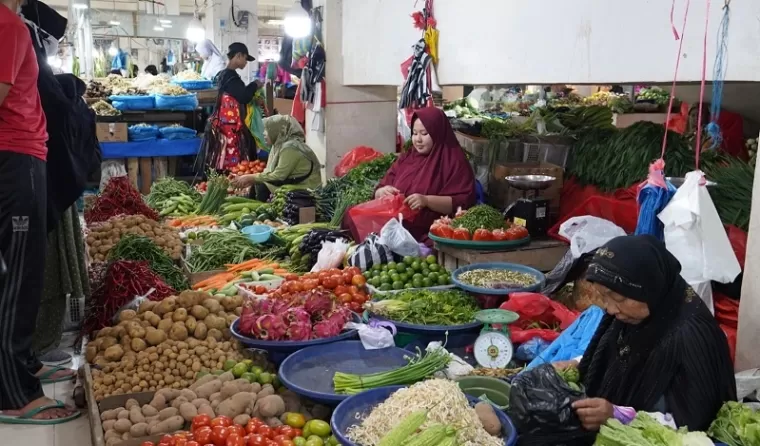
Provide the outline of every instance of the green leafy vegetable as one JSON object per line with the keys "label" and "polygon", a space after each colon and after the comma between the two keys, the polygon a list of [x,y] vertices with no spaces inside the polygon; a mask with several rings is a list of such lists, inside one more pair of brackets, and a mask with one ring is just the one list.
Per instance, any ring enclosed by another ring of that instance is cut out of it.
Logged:
{"label": "green leafy vegetable", "polygon": [[505,227],[505,221],[503,215],[499,211],[492,207],[487,205],[478,205],[469,209],[463,216],[456,218],[453,222],[453,227],[463,227],[472,233],[477,229],[482,228],[489,230],[499,229]]}
{"label": "green leafy vegetable", "polygon": [[726,402],[719,411],[716,418],[711,425],[708,432],[711,437],[730,446],[751,446],[760,445],[760,414],[741,403],[735,402]]}
{"label": "green leafy vegetable", "polygon": [[593,446],[713,446],[712,441],[703,432],[689,432],[684,428],[676,430],[658,423],[651,415],[640,411],[629,425],[625,425],[615,419],[610,420],[600,428],[600,432]]}
{"label": "green leafy vegetable", "polygon": [[421,325],[461,325],[473,322],[475,313],[481,309],[476,300],[464,292],[457,290],[436,291],[416,290],[409,290],[390,295],[385,299],[367,304],[369,311],[395,321]]}

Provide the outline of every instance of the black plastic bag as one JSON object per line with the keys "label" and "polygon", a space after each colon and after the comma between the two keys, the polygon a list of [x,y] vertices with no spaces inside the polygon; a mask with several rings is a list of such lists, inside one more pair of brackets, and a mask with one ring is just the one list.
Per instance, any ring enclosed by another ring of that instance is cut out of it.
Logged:
{"label": "black plastic bag", "polygon": [[596,433],[587,431],[582,427],[580,420],[571,406],[573,402],[587,398],[583,391],[573,390],[558,374],[552,364],[545,364],[520,374],[514,378],[510,393],[510,402],[508,413],[519,433],[518,445],[523,446],[543,445],[562,446],[576,446],[591,445],[594,441]]}

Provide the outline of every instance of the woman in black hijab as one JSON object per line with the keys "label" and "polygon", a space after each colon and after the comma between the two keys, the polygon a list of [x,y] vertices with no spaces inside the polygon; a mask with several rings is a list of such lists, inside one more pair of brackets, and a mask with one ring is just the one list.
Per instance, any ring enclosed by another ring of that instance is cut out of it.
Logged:
{"label": "woman in black hijab", "polygon": [[608,314],[603,318],[580,364],[579,370],[589,398],[575,403],[574,407],[585,428],[595,430],[613,416],[617,417],[621,407],[672,414],[676,424],[694,430],[706,430],[725,401],[736,400],[736,385],[726,337],[701,299],[680,276],[681,265],[660,240],[648,235],[616,237],[597,251],[588,269],[586,277],[601,293]]}

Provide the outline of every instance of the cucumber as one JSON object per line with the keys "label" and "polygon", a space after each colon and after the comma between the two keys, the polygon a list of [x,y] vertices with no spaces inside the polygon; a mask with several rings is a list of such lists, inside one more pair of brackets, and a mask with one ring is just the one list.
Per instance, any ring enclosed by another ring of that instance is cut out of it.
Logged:
{"label": "cucumber", "polygon": [[260,275],[264,275],[265,274],[270,275],[274,273],[274,269],[272,268],[262,268],[255,271]]}
{"label": "cucumber", "polygon": [[279,280],[283,278],[281,277],[276,275],[263,273],[265,274],[260,274],[259,279],[259,281],[266,281]]}

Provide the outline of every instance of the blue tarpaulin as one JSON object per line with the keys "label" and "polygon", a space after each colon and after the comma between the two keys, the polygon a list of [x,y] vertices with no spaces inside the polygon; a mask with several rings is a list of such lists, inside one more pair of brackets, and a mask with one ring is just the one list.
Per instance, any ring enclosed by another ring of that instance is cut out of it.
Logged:
{"label": "blue tarpaulin", "polygon": [[175,140],[160,139],[156,140],[137,142],[105,142],[101,143],[102,155],[103,159],[114,159],[136,157],[164,157],[194,155],[198,153],[201,143],[201,138],[193,138],[195,139]]}
{"label": "blue tarpaulin", "polygon": [[549,347],[541,352],[525,369],[529,369],[547,363],[569,360],[583,355],[601,320],[605,313],[602,309],[597,306],[591,306],[585,311],[565,330],[560,335]]}

